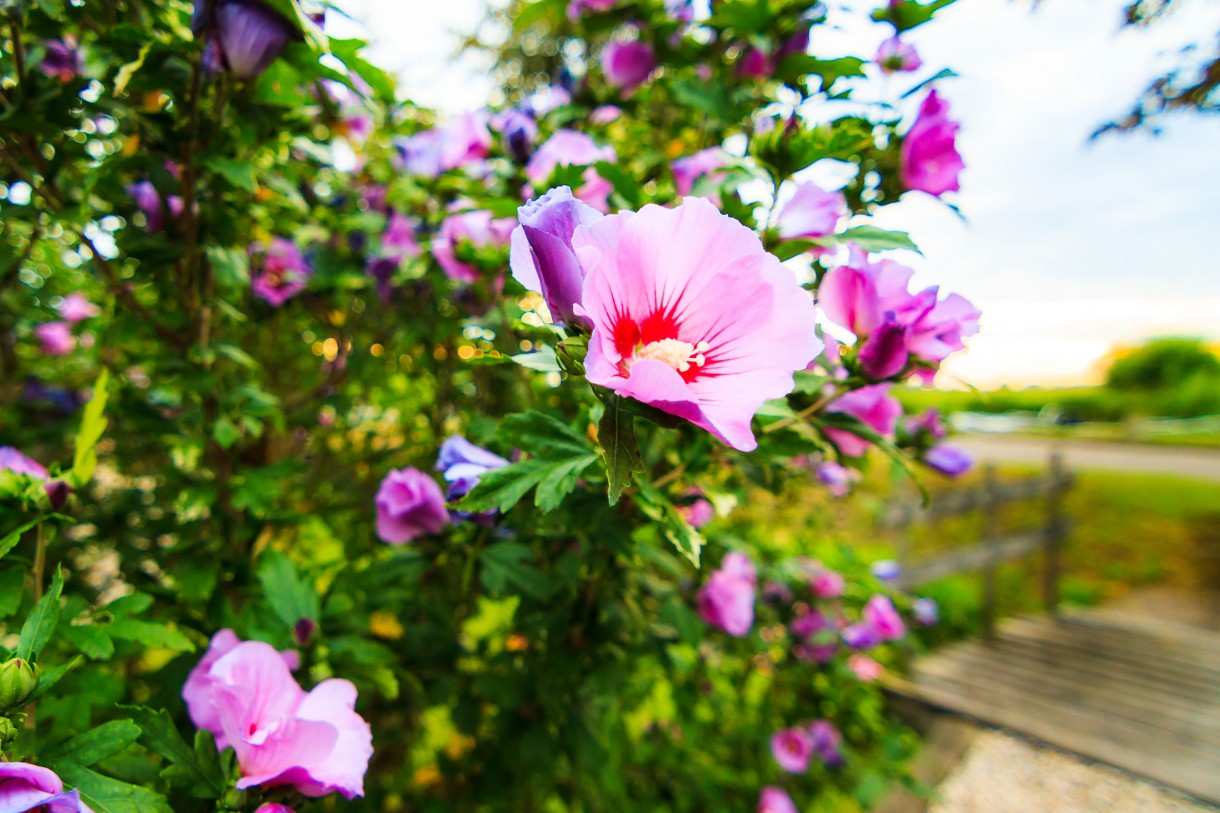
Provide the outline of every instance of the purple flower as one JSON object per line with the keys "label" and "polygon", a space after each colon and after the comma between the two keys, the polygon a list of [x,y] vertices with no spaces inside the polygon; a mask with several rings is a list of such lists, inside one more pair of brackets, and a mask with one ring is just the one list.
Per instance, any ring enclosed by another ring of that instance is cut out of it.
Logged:
{"label": "purple flower", "polygon": [[847,212],[845,197],[841,193],[824,190],[812,182],[798,184],[796,192],[780,211],[777,220],[779,235],[784,239],[802,239],[823,237],[834,233],[840,220]]}
{"label": "purple flower", "polygon": [[574,308],[581,300],[585,273],[571,245],[573,234],[577,227],[601,220],[602,214],[574,197],[568,187],[553,188],[540,198],[518,208],[518,225],[511,234],[510,267],[514,278],[525,288],[542,294],[554,320],[565,324],[583,320],[575,315]]}
{"label": "purple flower", "polygon": [[7,813],[20,813],[37,810],[46,813],[92,813],[91,809],[81,801],[78,790],[64,791],[63,783],[57,775],[49,769],[22,762],[0,762],[0,811]]}
{"label": "purple flower", "polygon": [[145,228],[148,233],[160,232],[164,228],[165,222],[165,208],[168,208],[170,215],[175,218],[181,215],[183,208],[183,202],[181,196],[170,196],[165,200],[166,207],[162,203],[162,198],[160,194],[150,181],[144,180],[131,185],[127,190],[136,206],[145,216]]}
{"label": "purple flower", "polygon": [[76,344],[76,340],[71,331],[71,327],[67,322],[55,321],[38,325],[34,330],[35,336],[39,340],[41,352],[49,356],[63,356],[72,352]]}
{"label": "purple flower", "polygon": [[74,324],[100,314],[100,309],[79,293],[72,293],[66,297],[57,305],[57,309],[62,319]]}
{"label": "purple flower", "polygon": [[401,159],[402,167],[407,174],[427,178],[435,178],[443,172],[442,155],[445,143],[445,134],[439,129],[430,129],[421,131],[400,140],[397,145]]}
{"label": "purple flower", "polygon": [[856,471],[834,461],[826,461],[817,465],[814,471],[817,481],[826,486],[828,492],[833,496],[839,498],[847,496],[850,492],[852,484],[859,476]]}
{"label": "purple flower", "polygon": [[939,620],[939,610],[936,600],[929,598],[918,598],[913,603],[913,613],[916,620],[921,626],[933,626],[937,624]]}
{"label": "purple flower", "polygon": [[938,197],[948,191],[960,189],[958,177],[964,165],[954,143],[961,125],[949,118],[949,107],[932,89],[922,103],[917,118],[903,140],[900,151],[902,180],[907,189],[922,191]]}
{"label": "purple flower", "polygon": [[757,813],[799,813],[795,804],[788,794],[778,787],[769,786],[762,789],[760,796]]}
{"label": "purple flower", "polygon": [[295,24],[259,0],[196,0],[192,28],[194,35],[207,37],[208,48],[217,62],[239,80],[249,80],[258,77],[280,54],[290,41],[302,39],[301,33]]}
{"label": "purple flower", "polygon": [[842,736],[832,723],[827,720],[817,720],[812,723],[809,728],[813,743],[813,751],[824,763],[830,766],[834,766],[842,763],[842,756],[841,752]]}
{"label": "purple flower", "polygon": [[544,184],[558,167],[575,166],[587,166],[600,162],[613,162],[618,159],[613,148],[609,146],[599,147],[589,135],[572,130],[562,129],[557,131],[538,148],[530,159],[526,167],[526,174],[530,181],[537,186]]}
{"label": "purple flower", "polygon": [[492,137],[488,126],[490,115],[485,109],[466,112],[451,121],[444,127],[441,151],[441,167],[446,170],[453,169],[485,158],[490,152]]}
{"label": "purple flower", "polygon": [[0,471],[10,471],[18,475],[25,475],[38,480],[47,480],[49,476],[48,470],[36,461],[14,448],[3,445],[0,449]]}
{"label": "purple flower", "polygon": [[725,555],[720,568],[712,574],[699,593],[699,611],[702,618],[708,623],[736,637],[744,637],[753,625],[756,572],[748,557],[741,553],[732,552]]}
{"label": "purple flower", "polygon": [[862,612],[863,621],[873,628],[883,640],[891,641],[900,639],[905,636],[906,632],[905,624],[895,608],[889,598],[883,595],[874,595],[867,603]]}
{"label": "purple flower", "polygon": [[75,38],[70,35],[61,40],[48,40],[43,43],[45,50],[45,55],[38,65],[38,70],[48,77],[56,79],[64,83],[70,82],[83,72],[83,63]]}
{"label": "purple flower", "polygon": [[884,73],[909,72],[917,70],[922,66],[922,62],[914,46],[904,42],[896,35],[881,43],[875,57],[875,61]]}
{"label": "purple flower", "polygon": [[538,127],[532,115],[519,109],[512,109],[499,114],[493,120],[493,126],[500,132],[508,152],[518,163],[523,164],[528,161],[538,134]]}
{"label": "purple flower", "polygon": [[[888,393],[889,385],[872,385],[848,393],[838,398],[827,407],[828,412],[845,414],[853,416],[883,437],[892,437],[902,410],[901,404]],[[824,428],[823,432],[838,448],[841,453],[849,457],[859,457],[865,454],[870,443],[863,438],[846,430],[829,428]]]}
{"label": "purple flower", "polygon": [[720,147],[711,147],[674,161],[671,166],[674,177],[676,191],[680,197],[688,196],[699,179],[708,176],[715,182],[724,176],[716,171],[726,166],[728,156]]}
{"label": "purple flower", "polygon": [[871,380],[880,381],[896,376],[905,369],[909,361],[908,340],[908,329],[891,319],[886,321],[867,338],[861,345],[858,356],[862,372]]}
{"label": "purple flower", "polygon": [[814,593],[818,598],[825,599],[837,598],[843,594],[845,587],[845,581],[842,575],[832,570],[821,570],[811,578],[811,587]]}
{"label": "purple flower", "polygon": [[770,742],[771,753],[782,770],[794,774],[801,774],[807,770],[815,750],[815,737],[808,729],[797,727],[774,732]]}
{"label": "purple flower", "polygon": [[576,21],[585,11],[602,12],[610,10],[619,0],[570,0],[567,11],[568,15],[571,20]]}
{"label": "purple flower", "polygon": [[260,269],[252,279],[251,287],[254,293],[274,307],[279,307],[305,289],[309,277],[312,273],[312,269],[294,243],[288,239],[276,237],[267,247],[252,245],[249,251]]}
{"label": "purple flower", "polygon": [[441,489],[433,479],[426,474],[414,468],[390,471],[383,480],[375,499],[377,514],[377,533],[382,540],[391,544],[402,544],[411,541],[420,536],[438,533],[451,521]]}
{"label": "purple flower", "polygon": [[458,258],[458,249],[465,242],[479,249],[507,245],[515,222],[510,218],[495,219],[487,210],[476,210],[450,214],[442,223],[438,234],[430,247],[434,258],[450,278],[463,283],[475,283],[480,277],[479,267]]}
{"label": "purple flower", "polygon": [[[436,469],[450,485],[446,497],[451,501],[465,496],[479,481],[480,476],[490,470],[501,468],[509,464],[507,460],[487,450],[475,445],[459,435],[453,435],[446,439],[441,446],[436,465]],[[495,515],[492,510],[488,515]]]}
{"label": "purple flower", "polygon": [[611,41],[603,50],[601,57],[602,72],[610,85],[628,93],[645,82],[657,65],[655,52],[648,43],[637,41]]}
{"label": "purple flower", "polygon": [[265,803],[255,810],[255,813],[294,813],[294,810],[288,806],[276,803]]}
{"label": "purple flower", "polygon": [[833,625],[829,618],[819,611],[809,611],[796,616],[790,624],[789,628],[793,637],[806,643],[817,634],[832,629]]}
{"label": "purple flower", "polygon": [[897,581],[901,574],[901,567],[895,560],[879,560],[870,565],[870,570],[873,576],[882,582],[891,583]]}
{"label": "purple flower", "polygon": [[749,46],[736,61],[736,71],[741,76],[754,79],[759,79],[769,76],[773,71],[773,66],[766,53],[755,47]]}
{"label": "purple flower", "polygon": [[592,111],[589,116],[590,123],[597,125],[607,125],[619,119],[622,114],[622,109],[614,105],[602,105]]}
{"label": "purple flower", "polygon": [[924,464],[936,471],[949,477],[957,477],[969,471],[973,464],[973,458],[969,453],[957,446],[950,444],[940,444],[929,449],[925,454],[923,460]]}
{"label": "purple flower", "polygon": [[870,649],[879,645],[882,641],[880,634],[870,623],[857,623],[845,627],[841,632],[841,636],[845,644],[854,649],[863,650]]}
{"label": "purple flower", "polygon": [[904,428],[907,433],[917,438],[925,436],[938,440],[944,438],[947,433],[939,412],[934,406],[919,415],[908,417],[904,422]]}

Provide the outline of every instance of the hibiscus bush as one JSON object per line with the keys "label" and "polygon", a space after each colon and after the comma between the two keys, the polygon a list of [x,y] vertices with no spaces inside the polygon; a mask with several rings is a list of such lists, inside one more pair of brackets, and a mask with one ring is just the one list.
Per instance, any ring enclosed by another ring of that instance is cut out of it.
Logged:
{"label": "hibiscus bush", "polygon": [[877,228],[868,215],[906,195],[949,196],[958,186],[957,124],[933,86],[953,74],[923,63],[905,36],[949,2],[896,0],[874,11],[877,51],[858,56],[818,52],[819,35],[847,12],[806,0],[540,0],[510,3],[494,51],[500,86],[494,107],[443,116],[411,104],[364,54],[364,42],[328,36],[327,9],[287,0],[4,0],[0,77],[0,679],[0,809],[71,811],[393,811],[828,810],[865,808],[903,775],[915,739],[886,714],[877,680],[904,660],[908,624],[935,622],[935,608],[892,590],[893,571],[857,560],[846,539],[787,542],[732,522],[733,509],[764,489],[781,499],[815,478],[842,496],[865,465],[956,475],[969,465],[933,414],[903,417],[889,386],[910,379],[926,383],[977,327],[978,312],[963,297],[916,289],[891,252],[916,249],[908,234]]}

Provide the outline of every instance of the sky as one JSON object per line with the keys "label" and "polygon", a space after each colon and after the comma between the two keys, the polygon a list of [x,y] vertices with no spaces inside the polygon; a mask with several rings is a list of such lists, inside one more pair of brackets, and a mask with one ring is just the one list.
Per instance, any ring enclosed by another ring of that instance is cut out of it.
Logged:
{"label": "sky", "polygon": [[[1020,0],[961,0],[909,35],[925,62],[924,76],[950,66],[959,76],[937,86],[963,124],[958,144],[967,166],[956,202],[964,219],[929,197],[915,192],[878,212],[877,225],[909,231],[924,254],[896,258],[917,268],[916,283],[963,293],[983,310],[982,329],[967,350],[949,360],[937,383],[942,386],[1056,385],[1096,381],[1112,348],[1160,335],[1197,335],[1220,341],[1220,117],[1171,119],[1160,137],[1142,134],[1087,140],[1096,126],[1125,112],[1140,91],[1182,44],[1220,30],[1220,2],[1185,0],[1177,13],[1148,31],[1119,30],[1121,0],[1043,0],[1035,9]],[[344,8],[365,26],[340,22],[331,33],[363,35],[373,43],[373,61],[399,75],[405,92],[418,103],[457,113],[484,103],[492,89],[485,66],[476,55],[455,59],[460,34],[476,29],[488,0],[346,0]],[[844,25],[818,28],[813,47],[820,54],[871,54],[889,29],[861,18],[836,16]]]}

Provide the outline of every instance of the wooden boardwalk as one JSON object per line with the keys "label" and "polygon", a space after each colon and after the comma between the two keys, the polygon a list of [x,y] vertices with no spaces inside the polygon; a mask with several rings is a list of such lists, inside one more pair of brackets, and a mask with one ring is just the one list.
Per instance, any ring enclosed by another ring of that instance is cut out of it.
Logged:
{"label": "wooden boardwalk", "polygon": [[1056,618],[1016,618],[1003,622],[993,642],[971,641],[950,646],[916,662],[909,678],[892,681],[892,688],[900,695],[1033,738],[1070,752],[1135,773],[1214,804],[1220,804],[1220,633],[1111,612],[1072,612]]}

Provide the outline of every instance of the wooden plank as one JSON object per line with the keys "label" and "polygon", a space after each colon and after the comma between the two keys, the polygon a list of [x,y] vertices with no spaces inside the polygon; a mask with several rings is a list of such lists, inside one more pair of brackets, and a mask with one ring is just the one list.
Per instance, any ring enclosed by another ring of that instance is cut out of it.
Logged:
{"label": "wooden plank", "polygon": [[903,565],[902,571],[896,582],[900,587],[907,588],[919,586],[958,573],[983,569],[990,562],[1001,562],[1019,558],[1039,550],[1043,543],[1043,531],[1037,530],[1005,536],[989,544],[983,543],[960,549],[944,555]]}
{"label": "wooden plank", "polygon": [[[890,507],[880,519],[879,524],[883,530],[901,530],[917,524],[927,524],[971,512],[985,504],[985,494],[980,487],[962,490],[941,492],[934,495],[926,508],[920,502],[899,502]],[[1033,500],[1053,490],[1063,491],[1071,485],[1070,475],[1061,472],[1057,475],[1023,479],[997,485],[996,495],[999,501],[1006,504]]]}
{"label": "wooden plank", "polygon": [[1138,676],[1110,668],[1080,668],[1079,664],[1049,661],[1001,647],[965,647],[930,659],[919,666],[917,676],[962,675],[978,676],[981,680],[994,680],[1016,688],[1034,692],[1045,692],[1057,698],[1069,698],[1083,707],[1145,723],[1183,741],[1194,740],[1208,745],[1220,753],[1220,702],[1202,703],[1166,691],[1149,680],[1150,686],[1131,679]]}
{"label": "wooden plank", "polygon": [[1220,754],[1201,749],[1184,747],[1160,736],[1158,732],[1117,719],[1088,713],[1067,703],[1056,703],[1021,692],[1013,692],[995,684],[980,686],[967,681],[923,677],[911,685],[912,696],[939,707],[1034,737],[1055,746],[1104,762],[1177,788],[1212,803],[1220,803]]}
{"label": "wooden plank", "polygon": [[1003,632],[1006,638],[1016,641],[1037,642],[1047,646],[1069,646],[1084,651],[1178,679],[1208,685],[1215,685],[1217,673],[1220,669],[1220,658],[1206,648],[1194,648],[1181,646],[1172,641],[1134,632],[1126,632],[1109,627],[1091,627],[1069,620],[1058,622],[1019,618],[1006,621]]}

